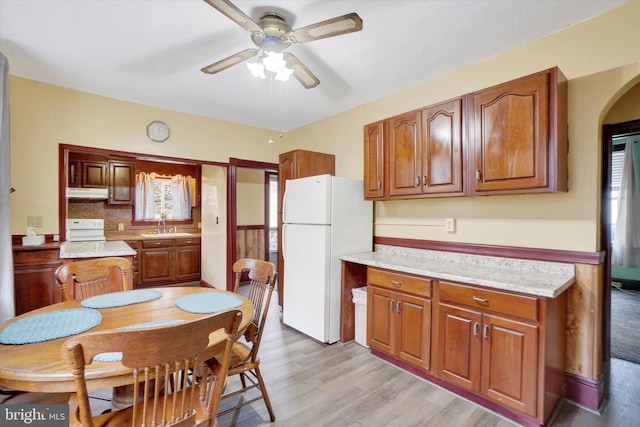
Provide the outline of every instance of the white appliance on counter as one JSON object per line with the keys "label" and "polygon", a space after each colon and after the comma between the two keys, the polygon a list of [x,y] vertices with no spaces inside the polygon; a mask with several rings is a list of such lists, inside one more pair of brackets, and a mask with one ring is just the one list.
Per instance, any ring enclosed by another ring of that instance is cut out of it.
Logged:
{"label": "white appliance on counter", "polygon": [[283,204],[283,255],[285,262],[284,272],[283,323],[319,341],[326,343],[336,343],[340,337],[341,265],[340,257],[345,254],[372,251],[373,206],[371,201],[363,200],[363,181],[327,175],[319,175],[287,181]]}
{"label": "white appliance on counter", "polygon": [[66,240],[75,242],[80,241],[105,241],[104,226],[104,219],[66,219]]}

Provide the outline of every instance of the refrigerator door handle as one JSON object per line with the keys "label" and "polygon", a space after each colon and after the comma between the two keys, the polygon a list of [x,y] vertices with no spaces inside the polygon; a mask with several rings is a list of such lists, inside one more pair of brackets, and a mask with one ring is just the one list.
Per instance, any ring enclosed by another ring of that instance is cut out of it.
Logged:
{"label": "refrigerator door handle", "polygon": [[282,209],[282,222],[284,223],[286,222],[287,202],[286,204],[287,198],[287,193],[286,189],[283,196]]}
{"label": "refrigerator door handle", "polygon": [[[286,234],[287,224],[283,223],[282,228],[282,254],[283,260],[286,260]],[[284,212],[283,215],[284,217]]]}

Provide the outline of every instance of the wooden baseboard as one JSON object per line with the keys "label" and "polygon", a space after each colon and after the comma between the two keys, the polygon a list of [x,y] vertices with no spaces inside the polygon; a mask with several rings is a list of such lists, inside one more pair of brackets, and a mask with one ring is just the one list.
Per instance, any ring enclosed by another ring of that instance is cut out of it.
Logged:
{"label": "wooden baseboard", "polygon": [[566,376],[566,399],[575,403],[580,406],[598,413],[604,392],[604,382],[581,377],[567,373]]}

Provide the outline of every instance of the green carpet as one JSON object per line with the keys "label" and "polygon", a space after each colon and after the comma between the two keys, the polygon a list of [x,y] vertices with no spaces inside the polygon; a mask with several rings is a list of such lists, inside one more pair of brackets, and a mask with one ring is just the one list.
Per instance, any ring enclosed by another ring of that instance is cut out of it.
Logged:
{"label": "green carpet", "polygon": [[612,288],[611,295],[611,357],[622,359],[635,363],[640,364],[640,292],[623,290]]}

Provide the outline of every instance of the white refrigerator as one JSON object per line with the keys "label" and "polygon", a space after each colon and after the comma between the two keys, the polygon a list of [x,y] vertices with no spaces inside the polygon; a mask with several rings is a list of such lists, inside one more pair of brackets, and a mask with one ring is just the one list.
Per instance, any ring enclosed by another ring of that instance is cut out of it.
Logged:
{"label": "white refrigerator", "polygon": [[336,343],[340,337],[341,265],[340,256],[372,250],[373,209],[372,202],[363,199],[363,181],[326,175],[287,180],[283,203],[283,252],[284,262],[283,323],[323,343]]}

